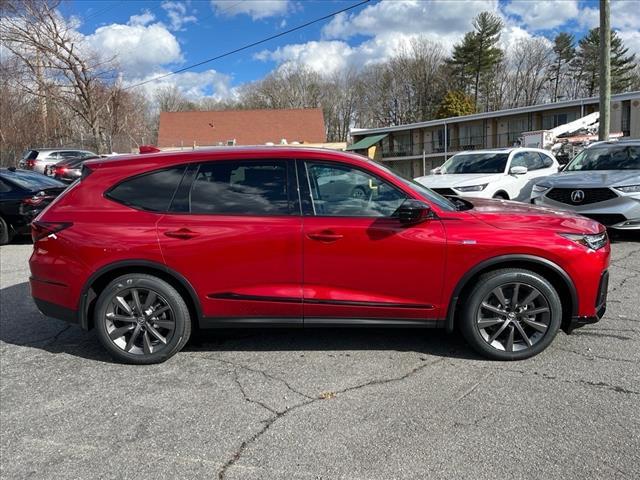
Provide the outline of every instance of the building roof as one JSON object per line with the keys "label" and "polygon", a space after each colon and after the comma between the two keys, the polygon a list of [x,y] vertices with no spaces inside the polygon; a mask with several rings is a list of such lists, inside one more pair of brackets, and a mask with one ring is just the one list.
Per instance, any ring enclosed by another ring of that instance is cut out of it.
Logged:
{"label": "building roof", "polygon": [[388,134],[381,134],[375,135],[365,137],[362,139],[346,148],[346,150],[355,150],[366,149],[377,143],[381,140],[385,138]]}
{"label": "building roof", "polygon": [[269,142],[279,144],[283,138],[289,143],[294,142],[323,143],[326,137],[322,110],[318,108],[312,109],[287,109],[198,111],[176,112],[161,112],[160,117],[158,139],[158,147],[174,147],[200,145],[217,145],[221,142],[226,145],[230,141],[235,141],[235,145],[263,145]]}
{"label": "building roof", "polygon": [[[543,104],[500,110],[447,118],[394,126],[367,129],[353,128],[350,131],[351,135],[365,135],[386,133],[407,130],[414,128],[421,128],[444,125],[452,123],[464,122],[504,116],[508,116],[554,109],[572,107],[597,103],[599,102],[599,97],[586,98]],[[622,101],[640,98],[640,91],[635,91],[610,96],[612,101]]]}

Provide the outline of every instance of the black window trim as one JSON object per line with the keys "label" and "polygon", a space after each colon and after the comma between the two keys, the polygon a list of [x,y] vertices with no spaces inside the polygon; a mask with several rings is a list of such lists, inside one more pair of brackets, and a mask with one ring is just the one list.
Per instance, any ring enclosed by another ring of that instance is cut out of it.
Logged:
{"label": "black window trim", "polygon": [[191,192],[199,171],[202,165],[212,163],[246,162],[261,161],[284,162],[286,166],[287,184],[288,204],[289,214],[247,214],[211,213],[184,211],[172,211],[173,204],[176,199],[176,194],[182,187],[182,183],[186,174],[190,171],[187,167],[183,174],[183,178],[174,192],[168,209],[163,213],[167,215],[212,216],[210,217],[241,217],[246,218],[253,217],[284,218],[301,217],[300,200],[300,194],[296,178],[295,159],[291,158],[277,157],[252,157],[200,160],[183,165],[186,167],[195,166],[194,173],[185,188],[190,203]]}
{"label": "black window trim", "polygon": [[[135,210],[158,214],[166,214],[173,200],[175,194],[181,183],[185,173],[187,170],[188,163],[184,164],[171,165],[137,174],[125,178],[110,187],[103,193],[103,197],[118,204],[126,206]],[[171,196],[171,199],[166,210],[154,210],[145,208],[141,206],[131,204],[115,198],[110,195],[112,191],[122,184],[129,181],[142,177],[158,173],[158,172],[171,170],[182,167],[183,169],[182,176]]]}
{"label": "black window trim", "polygon": [[[371,171],[362,167],[348,163],[327,159],[306,158],[298,160],[303,168],[299,168],[299,182],[305,187],[300,191],[302,207],[302,190],[309,199],[311,210],[307,208],[307,212],[303,211],[303,216],[322,218],[367,219],[397,221],[397,216],[395,212],[392,216],[378,216],[356,215],[317,215],[314,209],[310,183],[307,167],[307,163],[324,164],[329,166],[336,165],[351,168],[357,170],[374,177],[380,181],[389,185],[401,193],[406,197],[405,200],[410,199],[415,199],[413,195],[408,193],[403,189],[383,178]],[[305,175],[301,182],[300,175]]]}

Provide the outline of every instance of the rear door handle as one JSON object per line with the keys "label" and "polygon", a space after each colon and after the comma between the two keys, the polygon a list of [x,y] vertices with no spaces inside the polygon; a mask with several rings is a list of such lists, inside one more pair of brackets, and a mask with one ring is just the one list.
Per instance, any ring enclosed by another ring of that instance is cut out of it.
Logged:
{"label": "rear door handle", "polygon": [[171,231],[164,231],[164,235],[171,238],[184,239],[191,239],[197,237],[199,234],[190,230],[186,228],[182,228],[177,230]]}
{"label": "rear door handle", "polygon": [[334,232],[330,230],[322,230],[324,231],[309,233],[307,236],[309,239],[326,243],[331,243],[339,240],[343,238],[343,235]]}

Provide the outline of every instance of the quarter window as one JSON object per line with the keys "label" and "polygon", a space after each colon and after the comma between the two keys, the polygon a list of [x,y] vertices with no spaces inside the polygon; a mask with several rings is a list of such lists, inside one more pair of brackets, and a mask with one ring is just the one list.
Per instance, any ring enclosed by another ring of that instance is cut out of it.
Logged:
{"label": "quarter window", "polygon": [[287,185],[287,161],[259,160],[249,160],[247,161],[219,161],[201,164],[195,176],[190,193],[190,212],[198,214],[248,215],[290,215],[292,210]]}
{"label": "quarter window", "polygon": [[316,163],[306,163],[306,168],[311,198],[313,213],[318,216],[387,217],[391,217],[405,200],[407,196],[395,187],[377,177],[358,169],[343,165]]}
{"label": "quarter window", "polygon": [[136,208],[157,212],[164,212],[168,209],[175,191],[182,178],[185,168],[184,166],[179,166],[174,168],[166,169],[134,177],[130,179],[123,181],[107,192],[106,196],[120,203]]}

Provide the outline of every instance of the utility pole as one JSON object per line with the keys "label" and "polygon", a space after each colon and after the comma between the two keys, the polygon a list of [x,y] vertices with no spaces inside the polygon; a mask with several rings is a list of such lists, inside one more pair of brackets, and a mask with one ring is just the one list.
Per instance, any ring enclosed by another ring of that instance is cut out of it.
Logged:
{"label": "utility pole", "polygon": [[611,44],[610,15],[610,0],[600,0],[600,56],[599,103],[599,141],[608,140],[610,129],[611,72],[610,59]]}

